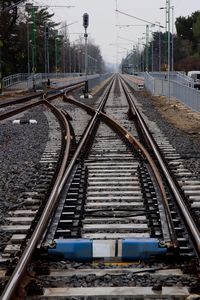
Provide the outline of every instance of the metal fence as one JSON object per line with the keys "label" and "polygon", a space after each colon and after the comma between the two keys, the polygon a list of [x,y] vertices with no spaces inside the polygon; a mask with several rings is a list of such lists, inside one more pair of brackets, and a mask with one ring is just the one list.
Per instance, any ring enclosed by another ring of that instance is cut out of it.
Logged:
{"label": "metal fence", "polygon": [[84,74],[82,73],[48,73],[50,74],[46,73],[41,73],[42,75],[42,79],[57,79],[69,77],[73,77],[84,76]]}
{"label": "metal fence", "polygon": [[111,76],[112,75],[111,73],[108,73],[104,74],[92,75],[88,76],[88,85],[89,89],[90,89],[97,85],[104,80],[105,80]]}
{"label": "metal fence", "polygon": [[28,73],[16,73],[18,74],[14,74],[3,78],[2,81],[2,86],[3,88],[7,88],[13,85],[15,85],[19,83],[27,80],[28,78]]}
{"label": "metal fence", "polygon": [[156,77],[151,76],[149,73],[145,73],[145,86],[148,92],[149,92],[154,95],[159,96],[174,97],[181,101],[194,110],[200,112],[200,91],[191,87],[187,84],[184,82],[183,84],[181,81],[173,80],[170,77],[170,87],[167,79],[163,79]]}
{"label": "metal fence", "polygon": [[[43,84],[47,81],[48,77],[51,81],[51,84],[55,83],[56,87],[63,86],[63,81],[60,79],[64,78],[67,79],[67,84],[77,83],[82,81],[86,78],[84,73],[48,73],[50,74],[44,73],[38,73],[33,75],[33,74],[28,76],[28,73],[18,73],[20,74],[16,74],[3,78],[3,89],[8,89],[8,88],[13,90],[16,89],[39,89],[43,88]],[[104,80],[110,76],[112,74],[95,74],[91,75],[87,75],[89,88],[91,88],[98,84],[103,80]]]}
{"label": "metal fence", "polygon": [[27,88],[29,89],[33,89],[33,88],[37,89],[41,89],[42,87],[42,74],[40,73],[36,73],[38,74],[34,74],[28,77],[27,82]]}

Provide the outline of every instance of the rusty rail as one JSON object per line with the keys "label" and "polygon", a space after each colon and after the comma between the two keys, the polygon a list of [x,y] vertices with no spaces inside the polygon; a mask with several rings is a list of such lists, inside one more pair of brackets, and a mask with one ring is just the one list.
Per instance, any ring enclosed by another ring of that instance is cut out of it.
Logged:
{"label": "rusty rail", "polygon": [[64,155],[61,166],[59,170],[58,175],[46,205],[42,214],[32,235],[20,259],[2,294],[1,299],[4,300],[13,299],[16,289],[18,286],[21,279],[25,273],[27,266],[30,261],[36,247],[44,233],[49,220],[53,213],[55,206],[56,206],[59,193],[59,188],[67,163],[69,154],[70,144],[71,138],[69,125],[64,115],[54,106],[45,100],[43,102],[55,115],[59,116],[64,128],[65,128],[65,132],[62,139],[62,147],[64,147]]}
{"label": "rusty rail", "polygon": [[200,253],[200,232],[195,223],[185,203],[183,198],[180,193],[179,190],[176,185],[167,166],[159,152],[158,147],[155,142],[151,137],[149,131],[135,105],[130,92],[129,91],[128,96],[129,98],[132,106],[137,117],[141,125],[150,145],[156,157],[168,183],[172,191],[177,203],[180,210],[190,231],[194,241],[195,242],[198,254]]}
{"label": "rusty rail", "polygon": [[[170,240],[165,242],[170,246],[174,248],[177,248],[177,241],[173,231],[172,225],[169,214],[168,206],[166,193],[164,188],[163,181],[161,177],[160,173],[156,165],[148,152],[139,141],[134,138],[128,131],[115,120],[111,118],[111,117],[104,113],[100,112],[99,114],[104,121],[105,122],[116,130],[121,133],[123,137],[143,155],[147,160],[151,168],[160,191],[164,203],[167,207],[167,209],[165,206],[165,211],[166,217],[168,221],[168,225],[170,236]],[[68,97],[64,96],[64,101],[68,101],[84,109],[90,114],[95,114],[96,110],[87,105],[75,100]]]}

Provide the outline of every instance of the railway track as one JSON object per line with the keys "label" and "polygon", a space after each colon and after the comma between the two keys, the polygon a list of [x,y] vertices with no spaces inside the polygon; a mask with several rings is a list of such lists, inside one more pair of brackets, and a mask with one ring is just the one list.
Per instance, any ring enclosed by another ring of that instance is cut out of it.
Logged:
{"label": "railway track", "polygon": [[[170,183],[171,174],[166,173],[168,169],[159,155],[157,147],[152,140],[147,139],[149,132],[143,124],[140,113],[135,110],[130,90],[121,79],[113,78],[94,109],[68,96],[64,100],[86,110],[91,118],[67,167],[60,179],[56,194],[60,200],[52,215],[55,203],[47,205],[39,222],[46,222],[40,230],[39,235],[34,232],[27,246],[23,255],[2,294],[2,299],[12,299],[20,279],[28,267],[26,288],[19,285],[18,293],[24,294],[26,289],[27,294],[26,299],[69,299],[75,298],[106,299],[112,297],[120,299],[194,299],[198,297],[199,232],[184,199],[176,199],[182,197],[181,193],[177,196],[174,182]],[[35,249],[38,243],[37,256],[41,254],[30,263]],[[125,119],[125,115],[129,108],[129,114],[135,121]],[[110,113],[116,119],[123,123],[124,127],[109,117]],[[115,95],[118,88],[118,97]],[[156,159],[154,163],[152,157]]]}

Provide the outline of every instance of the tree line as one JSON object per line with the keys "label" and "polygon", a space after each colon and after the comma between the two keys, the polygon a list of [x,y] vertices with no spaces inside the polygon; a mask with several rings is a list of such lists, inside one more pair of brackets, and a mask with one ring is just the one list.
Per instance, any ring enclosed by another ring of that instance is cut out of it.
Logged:
{"label": "tree line", "polygon": [[[170,64],[170,69],[179,71],[200,70],[200,11],[197,11],[186,17],[181,16],[176,19],[175,24],[176,30],[176,34],[170,33],[170,55],[171,59]],[[133,52],[125,57],[122,61],[122,65],[124,68],[123,72],[130,72],[130,70],[139,71],[166,71],[168,62],[168,31],[162,32],[158,30],[153,32],[150,42],[148,44],[144,40],[144,47],[142,51],[136,46]],[[134,68],[128,67],[130,66]]]}
{"label": "tree line", "polygon": [[[85,64],[84,61],[85,51],[83,34],[78,35],[76,41],[71,43],[70,36],[68,33],[67,24],[63,23],[55,23],[53,20],[54,13],[49,13],[48,8],[39,7],[26,3],[26,1],[12,0],[0,0],[0,55],[2,74],[3,77],[17,73],[44,73],[48,71],[52,73],[55,72],[74,72],[83,73]],[[90,74],[95,73],[103,73],[105,70],[105,64],[102,57],[100,49],[90,37],[88,40],[88,71]],[[16,4],[20,2],[20,6]]]}

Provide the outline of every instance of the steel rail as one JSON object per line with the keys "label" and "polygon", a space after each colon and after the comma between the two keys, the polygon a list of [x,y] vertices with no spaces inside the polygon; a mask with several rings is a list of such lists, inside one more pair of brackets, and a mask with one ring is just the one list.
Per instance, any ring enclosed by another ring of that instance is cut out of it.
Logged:
{"label": "steel rail", "polygon": [[[61,192],[68,179],[81,152],[87,141],[89,136],[91,136],[93,129],[101,113],[101,111],[104,107],[114,81],[114,79],[112,78],[103,95],[99,105],[97,109],[88,111],[93,116],[88,125],[82,137],[74,154],[71,160],[63,177],[61,184],[59,188],[59,192]],[[68,96],[66,96],[64,95],[63,100]],[[83,106],[84,108],[84,103]]]}
{"label": "steel rail", "polygon": [[[166,194],[163,183],[162,178],[159,171],[149,153],[148,152],[139,141],[132,136],[124,127],[115,120],[106,114],[107,113],[100,112],[100,115],[103,120],[109,125],[122,134],[125,139],[141,153],[142,153],[145,158],[146,158],[151,168],[157,183],[162,196],[166,199]],[[94,114],[96,110],[87,105],[68,97],[64,96],[64,101],[69,102],[78,106],[86,110],[89,114]],[[175,240],[171,237],[170,241],[166,241],[167,245],[176,248],[177,246],[176,240]]]}
{"label": "steel rail", "polygon": [[2,103],[0,103],[0,108],[6,107],[9,106],[26,102],[39,97],[43,97],[43,95],[48,95],[52,92],[70,88],[71,87],[73,88],[74,86],[79,85],[84,85],[85,81],[80,81],[79,83],[75,83],[66,85],[65,86],[57,87],[49,89],[45,92],[46,91],[38,92],[37,92],[33,94],[29,95],[14,99],[13,100]]}
{"label": "steel rail", "polygon": [[0,115],[0,121],[6,120],[7,119],[13,116],[23,112],[27,110],[35,107],[40,105],[44,103],[43,101],[44,100],[50,101],[55,99],[59,97],[60,96],[64,95],[65,92],[69,93],[76,89],[77,89],[84,85],[84,83],[77,83],[79,84],[75,84],[65,87],[63,91],[58,92],[57,94],[46,97],[48,95],[43,93],[40,95],[43,95],[43,100],[38,100],[39,101],[29,104],[22,106],[24,107],[17,108],[11,111],[1,114]]}
{"label": "steel rail", "polygon": [[180,193],[175,183],[167,166],[159,152],[158,147],[154,140],[150,137],[150,135],[149,131],[136,107],[132,98],[131,94],[129,92],[129,98],[130,96],[132,102],[136,109],[135,113],[137,114],[139,122],[142,124],[144,132],[148,138],[149,144],[150,144],[155,155],[163,172],[168,183],[172,191],[178,205],[188,227],[190,231],[195,242],[198,254],[200,254],[200,232],[195,223],[191,215],[191,214],[186,205],[183,198]]}
{"label": "steel rail", "polygon": [[6,120],[7,119],[18,114],[27,110],[33,108],[42,104],[43,104],[43,100],[38,100],[40,101],[30,104],[26,105],[20,108],[15,109],[13,110],[0,115],[0,121]]}
{"label": "steel rail", "polygon": [[[121,84],[124,92],[126,96],[130,108],[136,116],[138,121],[139,121],[140,128],[141,128],[144,134],[144,136],[151,148],[154,147],[152,143],[152,139],[149,133],[145,130],[146,126],[145,122],[143,121],[142,123],[141,117],[138,111],[132,98],[129,90],[124,80],[121,79],[121,77],[118,78],[121,80]],[[171,215],[169,206],[165,190],[163,183],[161,186],[160,184],[161,190],[160,190],[162,197],[163,201],[163,205],[165,213],[167,224],[168,229],[171,240],[173,244],[173,246],[178,247],[178,243],[176,235],[174,228],[172,217]]]}
{"label": "steel rail", "polygon": [[[69,153],[71,139],[69,126],[66,121],[67,133],[65,137],[66,145],[65,157],[54,186],[48,200],[43,212],[33,233],[15,269],[4,290],[2,295],[1,300],[12,300],[13,295],[16,290],[19,281],[25,273],[27,265],[30,261],[35,249],[41,238],[46,230],[46,228],[56,206],[58,198],[67,179],[83,146],[85,143],[86,139],[82,138],[78,147],[66,170],[66,166],[67,162]],[[102,99],[98,110],[93,118],[92,118],[84,136],[90,132],[94,126],[99,114],[99,110],[103,108],[110,90],[112,85],[112,81],[111,84],[107,89]],[[66,120],[63,114],[57,108],[52,105],[46,100],[44,100],[44,103],[53,110],[55,110],[62,115],[62,119]]]}
{"label": "steel rail", "polygon": [[59,192],[59,188],[63,175],[65,171],[69,155],[70,144],[71,140],[70,131],[69,125],[63,113],[62,113],[54,106],[45,100],[42,102],[57,116],[59,115],[65,131],[62,131],[62,147],[64,147],[64,155],[61,166],[58,173],[56,180],[49,197],[47,203],[32,235],[26,246],[22,255],[18,262],[16,267],[5,288],[1,296],[1,300],[12,300],[16,291],[17,287],[19,286],[19,282],[23,275],[25,274],[27,265],[30,261],[35,249],[39,242],[45,230],[49,220],[57,203]]}

